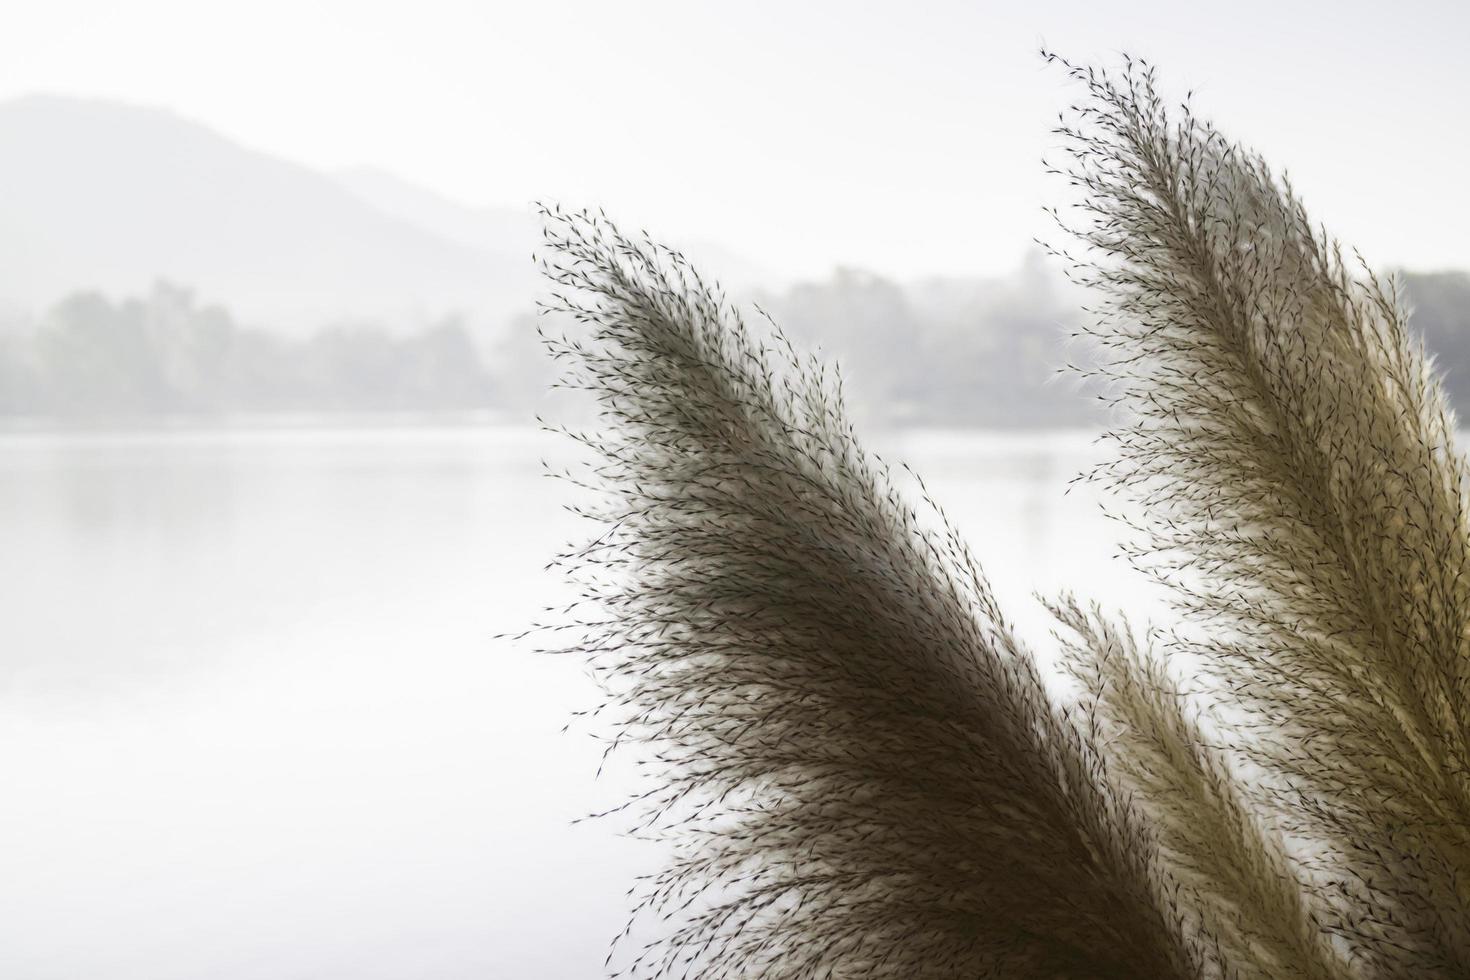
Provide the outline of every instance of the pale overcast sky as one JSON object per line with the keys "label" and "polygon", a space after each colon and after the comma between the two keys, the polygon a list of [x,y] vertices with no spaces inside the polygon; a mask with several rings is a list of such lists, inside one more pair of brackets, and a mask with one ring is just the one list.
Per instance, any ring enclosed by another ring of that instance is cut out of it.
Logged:
{"label": "pale overcast sky", "polygon": [[1074,90],[1035,54],[1042,42],[1074,59],[1113,62],[1123,49],[1159,62],[1167,88],[1196,91],[1196,106],[1290,173],[1319,217],[1382,264],[1470,268],[1465,59],[1470,22],[1464,3],[1185,3],[772,2],[445,2],[76,2],[9,3],[0,21],[0,97],[50,91],[172,108],[254,148],[322,168],[374,165],[468,203],[521,205],[538,198],[602,205],[623,221],[667,236],[716,240],[766,267],[808,275],[842,262],[898,275],[1005,271],[1046,227],[1038,209],[1057,188],[1041,177],[1039,159],[1051,144],[1047,130]]}

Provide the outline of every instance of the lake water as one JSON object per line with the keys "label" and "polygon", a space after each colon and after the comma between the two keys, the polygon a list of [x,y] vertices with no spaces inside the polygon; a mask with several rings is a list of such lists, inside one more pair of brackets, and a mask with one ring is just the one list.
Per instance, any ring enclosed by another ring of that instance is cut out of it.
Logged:
{"label": "lake water", "polygon": [[[469,427],[329,428],[0,435],[0,975],[10,980],[280,980],[284,978],[562,978],[599,976],[609,938],[622,927],[629,881],[659,857],[606,822],[572,824],[573,818],[618,800],[618,771],[594,780],[601,746],[565,724],[594,694],[578,666],[494,637],[530,623],[569,592],[544,565],[585,528],[562,509],[576,491],[542,476],[541,460],[568,457],[567,446],[534,430]],[[1063,588],[1131,604],[1143,587],[1110,560],[1114,530],[1088,491],[1063,492],[1091,454],[1087,434],[905,433],[875,440],[887,458],[910,462],[967,536],[1022,627],[1044,648],[1047,626],[1029,593]]]}

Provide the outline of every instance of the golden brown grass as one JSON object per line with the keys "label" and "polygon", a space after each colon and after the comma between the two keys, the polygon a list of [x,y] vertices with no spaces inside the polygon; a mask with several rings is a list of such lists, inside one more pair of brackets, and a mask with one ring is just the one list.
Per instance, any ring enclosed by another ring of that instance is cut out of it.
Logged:
{"label": "golden brown grass", "polygon": [[[1185,107],[1167,109],[1143,63],[1112,74],[1063,64],[1087,91],[1061,132],[1082,200],[1066,219],[1085,247],[1071,268],[1103,298],[1094,333],[1121,416],[1115,458],[1095,472],[1142,512],[1131,560],[1173,588],[1182,617],[1172,630],[1142,640],[1119,618],[1065,596],[1051,604],[1078,699],[1058,703],[997,603],[977,563],[913,478],[900,479],[855,440],[836,377],[795,352],[774,327],[753,328],[675,252],[621,233],[601,215],[548,210],[545,267],[557,291],[549,308],[575,321],[549,348],[600,407],[600,429],[573,436],[596,453],[585,480],[599,495],[597,539],[566,557],[584,594],[554,646],[590,662],[608,697],[598,714],[649,763],[648,787],[627,809],[674,844],[674,860],[641,889],[634,919],[664,931],[651,946],[615,949],[611,962],[622,975],[711,977],[1470,977],[1470,817],[1465,708],[1470,620],[1464,466],[1451,445],[1452,422],[1392,285],[1348,265],[1280,178]],[[1187,695],[1178,682],[1183,664],[1208,666]]]}

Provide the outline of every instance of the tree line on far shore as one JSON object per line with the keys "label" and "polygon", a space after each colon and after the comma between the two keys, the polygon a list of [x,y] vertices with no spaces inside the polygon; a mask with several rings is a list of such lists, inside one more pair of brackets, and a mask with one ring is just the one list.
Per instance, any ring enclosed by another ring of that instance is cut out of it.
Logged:
{"label": "tree line on far shore", "polygon": [[[144,296],[114,299],[93,291],[70,294],[34,321],[0,331],[0,416],[88,422],[176,416],[205,418],[264,413],[486,412],[528,422],[539,410],[555,370],[540,348],[535,315],[528,312],[491,337],[452,315],[409,334],[375,322],[339,322],[300,339],[241,323],[223,306],[202,301],[188,288],[161,282]],[[1013,276],[990,280],[931,280],[905,286],[856,270],[838,270],[833,277],[754,297],[795,340],[820,348],[842,367],[855,417],[876,426],[1093,427],[1103,418],[1095,391],[1057,374],[1067,363],[1088,358],[1087,349],[1068,340],[1083,320],[1076,301],[1034,261]],[[1470,407],[1470,273],[1404,274],[1415,326],[1443,372],[1452,404]]]}

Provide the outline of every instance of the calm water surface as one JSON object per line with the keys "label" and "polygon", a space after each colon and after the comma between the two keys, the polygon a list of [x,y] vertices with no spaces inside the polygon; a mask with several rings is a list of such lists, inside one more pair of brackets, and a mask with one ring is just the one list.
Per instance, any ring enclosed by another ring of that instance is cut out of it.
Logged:
{"label": "calm water surface", "polygon": [[[0,978],[17,979],[560,978],[599,976],[608,939],[622,927],[628,881],[659,857],[605,822],[571,825],[572,819],[616,800],[626,778],[615,768],[594,781],[601,747],[565,722],[595,696],[579,667],[494,638],[529,623],[569,593],[543,566],[584,527],[562,509],[575,491],[542,475],[541,460],[571,459],[560,443],[532,430],[460,427],[0,435],[0,781]],[[1063,490],[1091,454],[1087,435],[908,434],[877,440],[886,457],[911,463],[971,542],[1022,627],[1044,647],[1047,629],[1030,593],[1064,588],[1136,605],[1143,588],[1109,560],[1115,535],[1090,493]]]}

